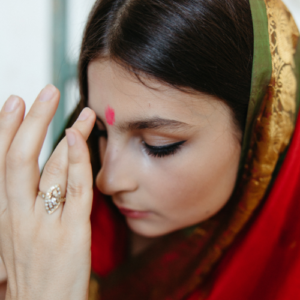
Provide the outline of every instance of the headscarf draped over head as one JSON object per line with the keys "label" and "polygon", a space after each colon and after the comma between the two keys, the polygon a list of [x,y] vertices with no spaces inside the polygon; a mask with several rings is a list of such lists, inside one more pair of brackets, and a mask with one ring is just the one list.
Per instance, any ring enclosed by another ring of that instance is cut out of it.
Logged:
{"label": "headscarf draped over head", "polygon": [[238,178],[232,197],[224,208],[216,215],[208,220],[197,225],[168,235],[162,243],[157,243],[136,257],[130,259],[126,257],[126,225],[107,203],[107,199],[95,189],[94,204],[92,215],[92,264],[93,274],[90,287],[90,299],[117,300],[153,300],[166,299],[178,300],[189,299],[229,300],[236,299],[292,300],[300,299],[300,224],[299,218],[300,208],[300,120],[297,116],[299,105],[299,85],[300,53],[299,32],[291,14],[280,0],[249,0],[251,8],[254,28],[254,54],[251,93]]}

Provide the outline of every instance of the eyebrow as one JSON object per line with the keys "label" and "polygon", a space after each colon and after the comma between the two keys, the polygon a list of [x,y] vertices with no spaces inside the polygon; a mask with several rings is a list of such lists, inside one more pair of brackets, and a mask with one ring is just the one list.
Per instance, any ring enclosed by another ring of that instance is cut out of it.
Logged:
{"label": "eyebrow", "polygon": [[[117,129],[121,132],[125,132],[134,130],[153,129],[181,129],[188,128],[192,127],[192,126],[186,123],[175,120],[168,119],[164,119],[159,117],[151,117],[153,118],[149,118],[140,120],[136,120],[128,122],[125,122],[118,125],[116,125]],[[103,122],[100,117],[97,116],[97,120],[102,123],[105,128],[105,126]]]}

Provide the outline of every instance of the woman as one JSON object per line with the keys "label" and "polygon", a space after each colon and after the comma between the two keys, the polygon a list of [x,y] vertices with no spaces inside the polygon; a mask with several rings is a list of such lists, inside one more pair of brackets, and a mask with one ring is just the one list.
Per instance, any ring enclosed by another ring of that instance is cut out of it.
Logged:
{"label": "woman", "polygon": [[[300,295],[298,280],[300,274],[299,225],[298,221],[300,168],[299,152],[300,128],[298,114],[298,31],[291,16],[282,3],[276,0],[224,1],[123,1],[103,0],[96,3],[89,19],[83,41],[79,67],[81,100],[78,111],[85,107],[73,126],[51,156],[40,179],[37,166],[37,159],[47,127],[57,107],[59,95],[53,85],[44,88],[23,123],[24,103],[17,97],[11,97],[1,112],[1,138],[4,142],[1,152],[2,190],[4,197],[1,204],[1,253],[8,272],[8,299],[86,299],[89,285],[89,299],[298,299]],[[92,162],[85,141],[92,131],[89,143]],[[92,276],[89,284],[91,244]],[[90,227],[90,216],[93,194],[94,198]],[[53,184],[54,189],[44,193]]]}

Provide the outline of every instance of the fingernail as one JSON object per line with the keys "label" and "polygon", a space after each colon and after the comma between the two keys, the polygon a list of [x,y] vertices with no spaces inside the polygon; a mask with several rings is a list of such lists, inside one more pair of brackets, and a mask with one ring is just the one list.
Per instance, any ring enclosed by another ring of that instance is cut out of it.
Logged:
{"label": "fingernail", "polygon": [[18,105],[20,101],[18,97],[13,95],[11,96],[10,96],[6,102],[5,107],[5,111],[7,112],[11,112],[16,109],[16,108]]}
{"label": "fingernail", "polygon": [[56,88],[52,85],[50,84],[46,86],[42,91],[39,97],[39,101],[44,102],[48,101],[52,99],[56,92]]}
{"label": "fingernail", "polygon": [[66,130],[67,141],[69,146],[73,146],[74,145],[76,141],[76,137],[74,133],[68,130]]}
{"label": "fingernail", "polygon": [[77,120],[79,121],[83,121],[87,119],[90,115],[90,113],[88,109],[84,109],[80,114]]}

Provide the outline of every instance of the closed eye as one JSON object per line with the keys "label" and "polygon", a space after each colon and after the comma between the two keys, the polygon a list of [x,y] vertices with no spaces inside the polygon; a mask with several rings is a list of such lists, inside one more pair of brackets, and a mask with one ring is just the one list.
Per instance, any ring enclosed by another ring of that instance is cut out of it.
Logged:
{"label": "closed eye", "polygon": [[[143,143],[144,148],[149,156],[160,157],[162,157],[170,155],[174,155],[181,147],[186,141],[182,141],[175,143],[162,146],[154,146],[147,144],[144,140]],[[91,134],[96,138],[98,138],[102,137],[107,138],[107,131],[105,130],[100,130],[96,125],[93,129]]]}
{"label": "closed eye", "polygon": [[167,145],[161,146],[153,146],[149,145],[145,142],[143,142],[145,150],[149,156],[160,157],[162,157],[170,155],[174,155],[181,147],[186,141],[181,141],[179,142]]}

